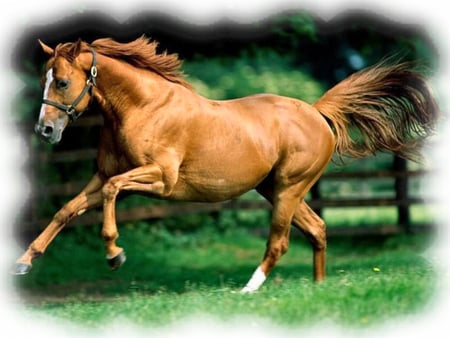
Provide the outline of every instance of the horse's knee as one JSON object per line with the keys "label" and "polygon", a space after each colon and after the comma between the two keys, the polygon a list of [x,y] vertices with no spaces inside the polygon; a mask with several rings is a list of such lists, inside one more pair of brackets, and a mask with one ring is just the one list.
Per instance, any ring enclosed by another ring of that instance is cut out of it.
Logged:
{"label": "horse's knee", "polygon": [[117,195],[119,191],[120,187],[120,182],[118,178],[112,177],[103,185],[102,190],[102,194],[103,198],[107,200],[111,200],[115,198]]}

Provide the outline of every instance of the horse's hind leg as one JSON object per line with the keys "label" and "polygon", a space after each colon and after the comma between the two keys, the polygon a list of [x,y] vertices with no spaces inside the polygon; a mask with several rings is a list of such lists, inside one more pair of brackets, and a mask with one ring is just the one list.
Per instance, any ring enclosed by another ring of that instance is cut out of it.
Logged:
{"label": "horse's hind leg", "polygon": [[313,274],[315,282],[322,281],[325,277],[326,239],[326,227],[324,222],[307,204],[303,199],[297,207],[294,215],[292,224],[298,229],[303,232],[306,237],[311,244],[313,249]]}
{"label": "horse's hind leg", "polygon": [[289,241],[290,227],[293,215],[299,199],[298,190],[298,186],[291,186],[274,194],[272,215],[270,229],[270,233],[264,257],[261,263],[258,267],[245,287],[240,291],[243,293],[248,293],[256,291],[260,287],[279,259],[288,249]]}
{"label": "horse's hind leg", "polygon": [[[294,214],[292,220],[292,224],[298,229],[303,232],[306,237],[311,244],[313,249],[313,275],[315,281],[322,281],[325,277],[325,272],[326,240],[326,229],[324,221],[310,208],[304,200],[299,200],[296,205]],[[273,204],[273,198],[274,194],[270,184],[264,184],[259,186],[256,190],[271,203]]]}

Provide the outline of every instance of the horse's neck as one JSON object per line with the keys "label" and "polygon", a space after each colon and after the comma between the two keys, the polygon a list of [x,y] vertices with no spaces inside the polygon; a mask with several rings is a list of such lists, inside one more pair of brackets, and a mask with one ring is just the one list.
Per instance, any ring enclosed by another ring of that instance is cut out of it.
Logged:
{"label": "horse's neck", "polygon": [[103,114],[105,120],[119,124],[130,117],[129,115],[141,107],[147,106],[156,100],[157,96],[162,94],[168,87],[167,81],[162,79],[157,75],[141,69],[137,69],[123,62],[103,56],[99,56],[96,98]]}

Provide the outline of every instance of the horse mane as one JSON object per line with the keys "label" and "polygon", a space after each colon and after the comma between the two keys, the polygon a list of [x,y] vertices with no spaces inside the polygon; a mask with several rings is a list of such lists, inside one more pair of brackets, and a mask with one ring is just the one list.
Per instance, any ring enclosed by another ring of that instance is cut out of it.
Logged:
{"label": "horse mane", "polygon": [[[191,86],[184,78],[184,73],[181,69],[182,62],[179,58],[177,54],[169,54],[165,51],[161,53],[157,53],[158,42],[152,41],[144,35],[135,40],[127,43],[120,43],[110,38],[103,38],[93,41],[90,45],[83,43],[82,51],[87,51],[89,46],[95,49],[95,51],[109,57],[122,60],[136,67],[153,71],[169,81],[183,85],[184,87],[191,88]],[[71,43],[67,43],[62,45],[58,46],[58,54],[64,56],[64,51],[70,47]]]}

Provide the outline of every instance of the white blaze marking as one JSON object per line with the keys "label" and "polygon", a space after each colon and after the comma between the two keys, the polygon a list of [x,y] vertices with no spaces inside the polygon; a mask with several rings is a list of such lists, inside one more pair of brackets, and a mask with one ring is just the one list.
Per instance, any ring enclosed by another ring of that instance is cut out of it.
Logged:
{"label": "white blaze marking", "polygon": [[[49,88],[53,80],[53,71],[51,67],[47,72],[46,75],[46,81],[44,89],[43,98],[43,99],[47,99],[48,97]],[[44,118],[45,112],[45,106],[47,106],[43,103],[41,106],[40,114],[39,117],[39,121]]]}
{"label": "white blaze marking", "polygon": [[264,282],[266,278],[266,276],[262,270],[260,266],[255,270],[255,271],[247,284],[241,291],[241,293],[251,293],[259,289],[259,288]]}

